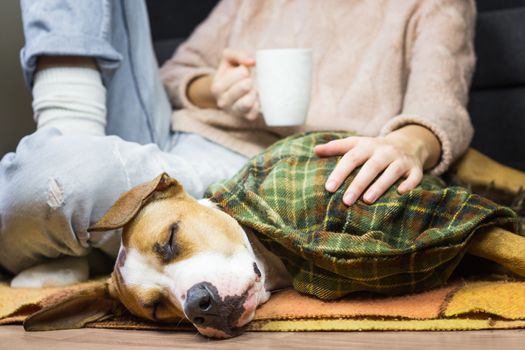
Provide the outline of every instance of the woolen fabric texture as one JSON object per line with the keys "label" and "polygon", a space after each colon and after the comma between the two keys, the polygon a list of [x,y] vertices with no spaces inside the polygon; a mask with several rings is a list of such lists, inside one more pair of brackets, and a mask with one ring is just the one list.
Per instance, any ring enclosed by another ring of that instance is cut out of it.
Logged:
{"label": "woolen fabric texture", "polygon": [[[222,0],[209,16],[161,69],[161,76],[173,105],[180,110],[173,114],[173,129],[198,133],[218,143],[249,156],[253,156],[275,141],[298,132],[329,130],[354,131],[363,136],[383,135],[409,124],[418,124],[428,128],[436,135],[442,146],[441,160],[432,171],[437,176],[446,170],[450,163],[465,151],[471,140],[473,133],[466,107],[470,82],[475,62],[473,43],[475,9],[474,0],[365,0],[359,1],[337,0],[322,1],[282,0],[253,1],[249,0]],[[257,49],[298,48],[314,49],[314,74],[311,102],[306,124],[299,127],[276,128],[266,126],[261,116],[253,122],[213,109],[199,109],[190,102],[186,95],[188,84],[197,77],[215,72],[225,48],[242,50],[254,57]]]}
{"label": "woolen fabric texture", "polygon": [[375,204],[368,205],[360,200],[348,208],[342,201],[344,192],[359,170],[354,171],[334,194],[325,190],[324,183],[338,161],[337,157],[319,158],[312,151],[315,145],[348,136],[346,132],[313,132],[284,139],[254,158],[231,179],[212,185],[205,195],[238,221],[245,229],[253,231],[265,246],[283,260],[293,279],[293,287],[298,291],[324,299],[335,299],[353,292],[365,291],[386,294],[411,293],[443,285],[466,253],[469,241],[479,228],[495,225],[519,233],[517,217],[513,211],[460,187],[449,187],[438,177],[427,175],[419,186],[401,196],[393,185]]}

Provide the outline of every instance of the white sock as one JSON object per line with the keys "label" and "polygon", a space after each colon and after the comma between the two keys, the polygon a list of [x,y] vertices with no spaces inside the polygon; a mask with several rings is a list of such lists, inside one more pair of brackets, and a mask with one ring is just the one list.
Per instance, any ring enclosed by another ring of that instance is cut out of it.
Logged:
{"label": "white sock", "polygon": [[33,89],[33,104],[34,118],[37,123],[37,128],[48,126],[56,127],[64,134],[84,134],[100,136],[105,136],[106,116],[106,90],[102,83],[100,73],[95,69],[84,67],[54,67],[41,70],[36,73]]}
{"label": "white sock", "polygon": [[10,284],[11,288],[35,288],[56,287],[69,285],[85,281],[89,278],[89,267],[87,257],[61,257],[21,271],[18,275],[13,278]]}

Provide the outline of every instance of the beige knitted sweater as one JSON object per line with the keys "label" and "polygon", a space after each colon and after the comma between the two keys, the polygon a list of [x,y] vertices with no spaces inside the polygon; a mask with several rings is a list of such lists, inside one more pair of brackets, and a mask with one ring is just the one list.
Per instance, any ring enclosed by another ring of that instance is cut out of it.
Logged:
{"label": "beige knitted sweater", "polygon": [[[384,135],[407,124],[419,124],[433,131],[440,141],[442,148],[441,161],[431,172],[439,174],[446,170],[452,161],[464,152],[470,143],[473,132],[466,106],[470,81],[474,66],[473,33],[475,14],[474,0],[222,0],[209,16],[161,69],[161,75],[171,100],[176,110],[173,115],[173,129],[198,133],[233,150],[249,156],[281,138],[296,132],[308,130],[351,130],[366,136]],[[311,103],[306,125],[300,127],[274,128],[265,126],[261,117],[251,122],[214,109],[200,109],[190,103],[186,95],[187,86],[192,79],[205,74],[213,74],[218,65],[224,48],[241,49],[254,56],[256,49],[291,47],[314,48],[314,77]]]}

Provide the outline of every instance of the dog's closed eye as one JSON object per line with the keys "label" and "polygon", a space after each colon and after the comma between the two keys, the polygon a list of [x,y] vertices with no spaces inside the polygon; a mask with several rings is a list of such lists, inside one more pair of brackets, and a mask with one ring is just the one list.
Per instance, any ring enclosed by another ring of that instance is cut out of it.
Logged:
{"label": "dog's closed eye", "polygon": [[160,299],[153,303],[152,312],[152,318],[154,319],[158,319],[157,314],[157,313],[159,309],[162,305],[162,300]]}
{"label": "dog's closed eye", "polygon": [[151,318],[156,320],[157,318],[158,320],[158,313],[159,309],[163,306],[163,302],[164,302],[162,297],[156,297],[156,298],[152,300],[147,302],[143,302],[142,305],[145,308],[151,310]]}
{"label": "dog's closed eye", "polygon": [[179,223],[175,222],[169,226],[168,233],[168,239],[163,243],[155,243],[153,250],[161,259],[165,263],[169,262],[177,255],[178,251],[176,236],[177,232],[179,228]]}

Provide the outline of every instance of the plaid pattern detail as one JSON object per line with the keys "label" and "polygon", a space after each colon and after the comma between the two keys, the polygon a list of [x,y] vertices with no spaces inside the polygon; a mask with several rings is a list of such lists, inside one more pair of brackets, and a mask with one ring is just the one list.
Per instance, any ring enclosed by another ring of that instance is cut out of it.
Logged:
{"label": "plaid pattern detail", "polygon": [[211,185],[206,195],[236,219],[245,229],[253,231],[265,246],[282,259],[293,277],[293,285],[296,290],[324,299],[335,299],[356,291],[366,291],[390,294],[415,292],[444,284],[464,255],[469,241],[478,228],[485,226],[497,225],[517,232],[516,215],[512,210],[472,193],[461,187],[449,187],[438,177],[426,176],[417,188],[404,195],[399,195],[394,186],[373,205],[368,205],[359,200],[349,208],[342,203],[342,195],[356,173],[355,171],[333,195],[324,189],[324,183],[340,157],[317,158],[312,151],[315,145],[352,135],[344,132],[311,132],[290,137],[276,143],[254,158],[232,179]]}

